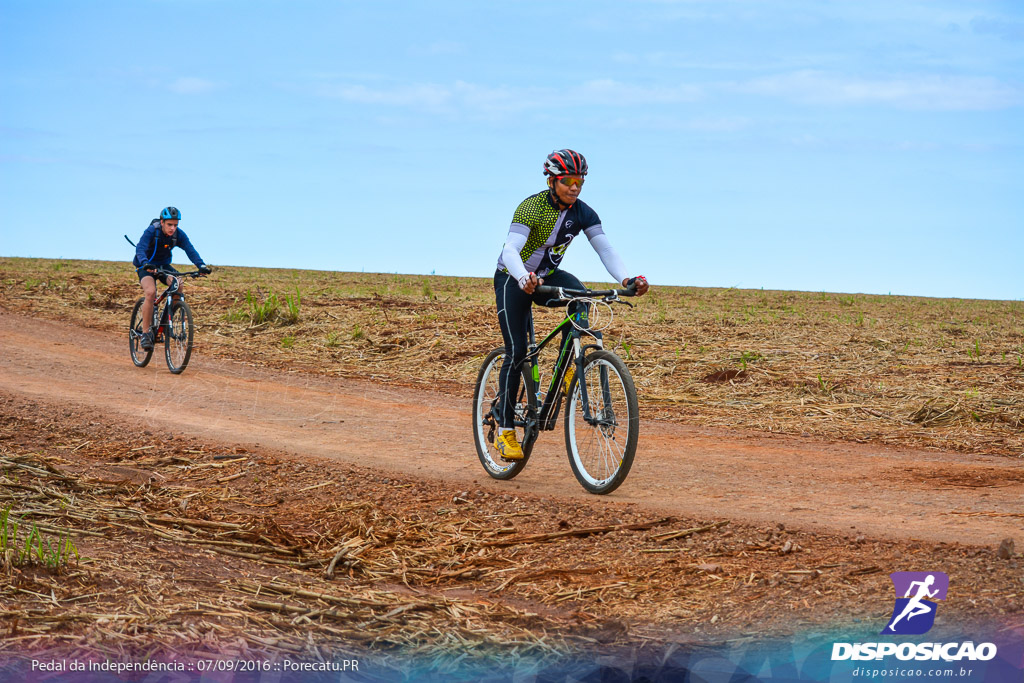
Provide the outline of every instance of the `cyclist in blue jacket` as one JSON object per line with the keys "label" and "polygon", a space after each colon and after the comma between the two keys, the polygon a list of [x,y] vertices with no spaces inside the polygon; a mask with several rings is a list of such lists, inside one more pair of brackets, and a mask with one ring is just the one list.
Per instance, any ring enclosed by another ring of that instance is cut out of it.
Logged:
{"label": "cyclist in blue jacket", "polygon": [[[206,265],[183,230],[178,227],[181,216],[180,211],[174,207],[167,207],[162,210],[159,219],[154,219],[145,230],[136,247],[136,254],[133,261],[144,295],[144,302],[142,310],[142,324],[144,333],[141,340],[141,347],[145,350],[153,349],[154,341],[151,326],[155,304],[157,268],[177,272],[171,265],[171,253],[174,247],[181,247],[198,270],[207,274],[212,272],[212,268]],[[166,286],[171,284],[170,275],[158,275]]]}

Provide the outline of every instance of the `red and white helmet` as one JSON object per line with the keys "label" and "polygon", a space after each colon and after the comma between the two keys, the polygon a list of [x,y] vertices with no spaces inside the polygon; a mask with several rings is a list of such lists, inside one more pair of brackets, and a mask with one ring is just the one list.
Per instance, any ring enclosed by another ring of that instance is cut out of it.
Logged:
{"label": "red and white helmet", "polygon": [[584,176],[588,173],[588,167],[587,162],[583,155],[569,149],[555,150],[547,156],[544,165],[544,174],[552,176],[577,175]]}

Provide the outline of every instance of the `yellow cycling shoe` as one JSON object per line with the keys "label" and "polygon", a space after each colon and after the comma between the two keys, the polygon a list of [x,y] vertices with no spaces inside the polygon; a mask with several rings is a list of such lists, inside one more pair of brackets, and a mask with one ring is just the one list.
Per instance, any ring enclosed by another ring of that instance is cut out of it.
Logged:
{"label": "yellow cycling shoe", "polygon": [[568,395],[572,382],[574,378],[576,369],[574,364],[569,366],[565,374],[564,379],[562,390],[563,395]]}
{"label": "yellow cycling shoe", "polygon": [[514,429],[508,429],[502,431],[500,435],[495,439],[494,445],[502,458],[509,460],[519,460],[524,458],[524,454],[520,445],[517,440],[516,434]]}

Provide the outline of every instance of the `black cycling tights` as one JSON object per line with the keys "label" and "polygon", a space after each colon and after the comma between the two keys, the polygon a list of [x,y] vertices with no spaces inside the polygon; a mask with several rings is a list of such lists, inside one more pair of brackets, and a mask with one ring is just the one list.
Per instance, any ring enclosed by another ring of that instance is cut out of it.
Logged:
{"label": "black cycling tights", "polygon": [[[504,429],[513,429],[515,400],[519,390],[521,381],[520,366],[527,353],[529,340],[528,328],[531,304],[553,307],[565,305],[559,302],[548,305],[548,295],[527,294],[520,289],[516,280],[500,270],[493,276],[499,324],[502,334],[506,352],[499,376],[499,426]],[[585,289],[584,285],[572,274],[562,270],[557,270],[543,278],[544,284],[569,289]],[[585,304],[576,303],[570,312],[576,314],[587,311]],[[562,346],[568,333],[567,328],[562,335]],[[581,325],[586,326],[585,319]],[[510,401],[505,397],[513,397]]]}

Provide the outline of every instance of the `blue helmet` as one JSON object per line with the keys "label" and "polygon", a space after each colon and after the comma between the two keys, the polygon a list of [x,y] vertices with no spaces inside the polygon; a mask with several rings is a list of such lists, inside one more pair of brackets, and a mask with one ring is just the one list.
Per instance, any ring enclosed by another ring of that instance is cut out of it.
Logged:
{"label": "blue helmet", "polygon": [[181,213],[177,208],[169,206],[163,209],[160,215],[161,219],[166,220],[181,220]]}

